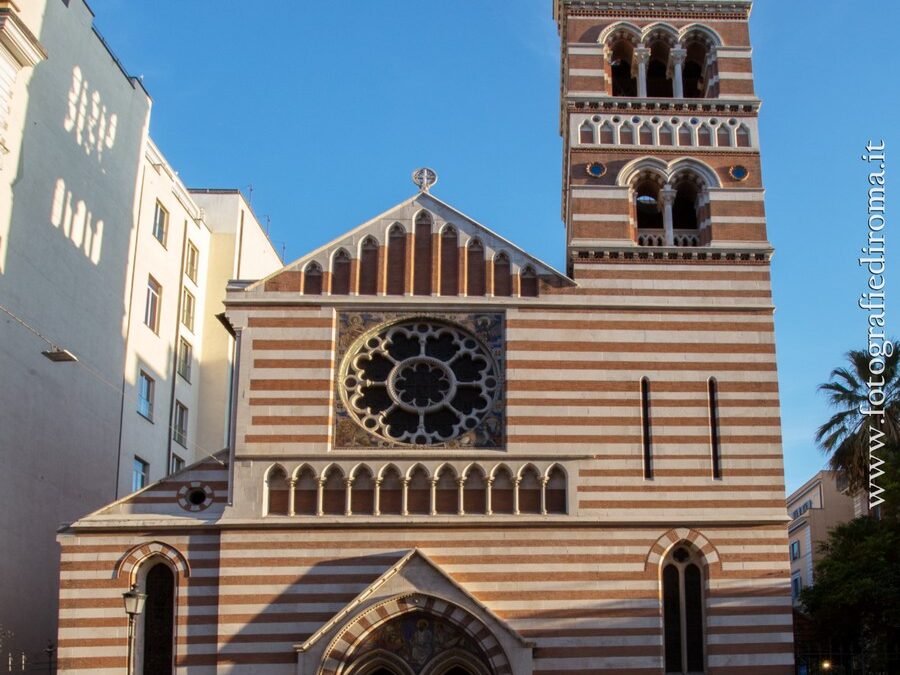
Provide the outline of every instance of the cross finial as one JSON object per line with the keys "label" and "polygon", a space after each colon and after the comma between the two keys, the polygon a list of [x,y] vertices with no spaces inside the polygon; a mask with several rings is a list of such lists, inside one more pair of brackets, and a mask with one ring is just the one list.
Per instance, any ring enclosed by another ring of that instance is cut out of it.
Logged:
{"label": "cross finial", "polygon": [[430,188],[437,182],[438,177],[435,171],[427,167],[416,169],[412,174],[412,180],[418,187],[420,192],[428,192]]}

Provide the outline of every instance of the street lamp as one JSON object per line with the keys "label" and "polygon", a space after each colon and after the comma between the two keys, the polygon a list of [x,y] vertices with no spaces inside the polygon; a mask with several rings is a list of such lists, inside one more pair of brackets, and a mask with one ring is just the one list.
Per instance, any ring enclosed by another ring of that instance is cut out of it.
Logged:
{"label": "street lamp", "polygon": [[831,661],[827,660],[823,660],[821,664],[821,666],[822,670],[826,671],[830,671],[832,669],[832,665]]}
{"label": "street lamp", "polygon": [[134,631],[135,617],[141,614],[143,611],[146,598],[146,594],[138,590],[137,585],[133,584],[130,589],[122,594],[126,612],[129,620],[128,635],[128,646],[127,669],[128,675],[132,675],[134,637]]}

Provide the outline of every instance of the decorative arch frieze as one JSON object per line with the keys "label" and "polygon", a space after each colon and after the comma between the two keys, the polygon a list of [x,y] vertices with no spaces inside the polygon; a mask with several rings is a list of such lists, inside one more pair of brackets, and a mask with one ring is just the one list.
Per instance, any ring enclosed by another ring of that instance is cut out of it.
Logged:
{"label": "decorative arch frieze", "polygon": [[190,566],[184,555],[176,548],[164,542],[158,541],[152,541],[134,546],[117,561],[113,574],[114,578],[127,579],[129,585],[135,582],[135,576],[137,571],[146,560],[155,557],[163,558],[173,569],[179,578],[190,578]]}
{"label": "decorative arch frieze", "polygon": [[721,572],[721,558],[715,546],[701,533],[696,530],[687,528],[674,528],[664,534],[652,545],[645,561],[645,573],[656,575],[656,569],[669,551],[676,545],[680,543],[688,543],[699,551],[707,568],[712,572]]}

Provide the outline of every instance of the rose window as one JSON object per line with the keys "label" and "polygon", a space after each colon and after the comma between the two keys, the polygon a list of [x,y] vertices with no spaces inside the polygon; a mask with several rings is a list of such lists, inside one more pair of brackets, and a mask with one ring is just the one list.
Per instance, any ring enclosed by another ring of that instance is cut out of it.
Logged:
{"label": "rose window", "polygon": [[342,380],[342,392],[348,411],[368,431],[390,441],[413,444],[436,444],[451,440],[475,428],[493,405],[499,385],[498,370],[494,359],[478,339],[459,327],[437,322],[408,321],[387,327],[364,338],[346,361]]}

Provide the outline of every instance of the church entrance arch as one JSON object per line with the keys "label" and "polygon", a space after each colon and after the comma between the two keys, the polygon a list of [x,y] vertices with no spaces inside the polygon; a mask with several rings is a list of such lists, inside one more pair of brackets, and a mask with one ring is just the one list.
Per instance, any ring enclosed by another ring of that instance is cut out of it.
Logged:
{"label": "church entrance arch", "polygon": [[489,628],[476,617],[460,607],[438,598],[416,594],[380,603],[349,624],[335,639],[326,651],[318,674],[351,675],[505,675],[512,672],[506,655]]}

